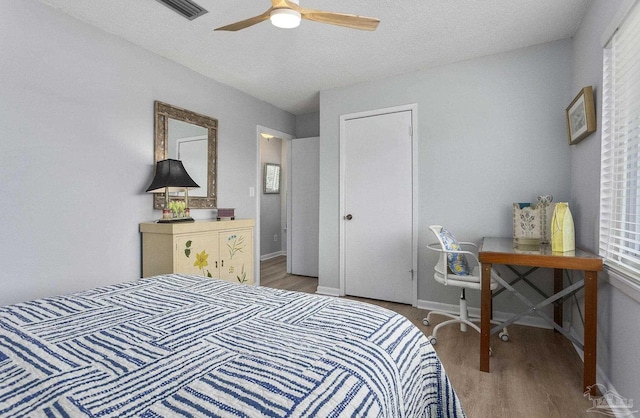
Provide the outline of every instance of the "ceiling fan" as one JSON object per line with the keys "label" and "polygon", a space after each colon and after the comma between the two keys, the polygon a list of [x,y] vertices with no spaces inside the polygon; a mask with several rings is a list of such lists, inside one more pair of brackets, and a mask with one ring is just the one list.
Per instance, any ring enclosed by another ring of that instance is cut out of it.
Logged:
{"label": "ceiling fan", "polygon": [[376,29],[379,23],[379,19],[348,14],[328,12],[304,8],[299,6],[299,0],[271,0],[272,5],[267,11],[260,15],[215,29],[217,31],[236,31],[244,29],[269,19],[274,26],[285,28],[294,28],[299,26],[301,19],[305,19],[322,23],[331,24],[356,29],[372,31]]}

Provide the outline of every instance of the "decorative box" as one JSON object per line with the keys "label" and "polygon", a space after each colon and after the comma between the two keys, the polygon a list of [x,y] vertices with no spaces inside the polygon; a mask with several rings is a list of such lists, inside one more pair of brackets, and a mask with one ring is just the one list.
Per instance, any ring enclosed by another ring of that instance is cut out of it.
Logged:
{"label": "decorative box", "polygon": [[552,218],[556,204],[557,203],[552,203],[553,198],[551,194],[547,195],[541,195],[537,197],[538,201],[536,205],[540,211],[542,216],[541,221],[542,228],[541,233],[541,243],[545,244],[549,244],[551,241],[551,226]]}
{"label": "decorative box", "polygon": [[235,218],[235,209],[233,208],[217,208],[217,219],[220,220],[234,220]]}
{"label": "decorative box", "polygon": [[542,238],[543,223],[542,219],[544,215],[542,206],[536,205],[532,205],[529,203],[513,203],[513,238],[515,243],[521,245],[539,245]]}

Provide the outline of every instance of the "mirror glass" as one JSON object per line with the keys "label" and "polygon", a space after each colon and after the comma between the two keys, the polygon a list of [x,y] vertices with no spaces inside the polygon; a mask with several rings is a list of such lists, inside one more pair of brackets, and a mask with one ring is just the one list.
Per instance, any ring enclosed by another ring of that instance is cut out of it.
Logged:
{"label": "mirror glass", "polygon": [[201,126],[170,118],[168,124],[168,158],[181,160],[187,172],[190,176],[200,187],[189,192],[189,197],[207,197],[207,175],[208,133],[207,129]]}
{"label": "mirror glass", "polygon": [[[181,160],[187,172],[201,188],[189,191],[189,205],[191,209],[204,208],[215,208],[217,203],[217,183],[216,179],[217,155],[217,131],[218,123],[216,119],[202,115],[157,101],[155,101],[155,162],[169,158]],[[164,202],[164,193],[154,193],[154,209],[162,209]]]}
{"label": "mirror glass", "polygon": [[274,164],[266,163],[264,169],[264,173],[263,177],[264,181],[264,186],[263,190],[265,194],[276,194],[280,192],[280,165]]}

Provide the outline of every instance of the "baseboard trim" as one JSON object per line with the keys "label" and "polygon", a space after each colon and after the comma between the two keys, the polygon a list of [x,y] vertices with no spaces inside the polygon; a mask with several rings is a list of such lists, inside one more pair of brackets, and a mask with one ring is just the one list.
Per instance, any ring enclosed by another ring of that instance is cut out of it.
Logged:
{"label": "baseboard trim", "polygon": [[[593,402],[593,407],[587,410],[587,412],[598,412],[601,414],[612,416],[619,418],[634,416],[634,414],[639,411],[630,409],[628,405],[623,405],[623,403],[630,404],[633,408],[633,400],[627,398],[618,392],[606,376],[601,368],[597,366],[597,386],[602,395],[602,396],[591,397],[590,395],[586,394],[584,396],[589,396],[589,400]],[[602,401],[604,400],[608,406],[608,408],[602,406]],[[613,404],[609,403],[609,399],[619,404]],[[575,347],[579,352],[582,351]]]}
{"label": "baseboard trim", "polygon": [[260,261],[264,261],[270,259],[281,256],[285,256],[287,255],[286,251],[281,251],[272,253],[268,254],[262,255],[260,257]]}
{"label": "baseboard trim", "polygon": [[[437,302],[422,300],[418,300],[416,308],[432,311],[430,310],[442,311],[454,314],[459,314],[459,305],[455,304],[448,304]],[[552,327],[542,318],[532,315],[528,315],[515,322],[517,324],[531,326],[539,328],[552,329]],[[504,321],[512,317],[515,314],[507,312],[494,311],[493,318],[499,321]],[[480,317],[480,309],[471,307],[468,310],[471,317]]]}
{"label": "baseboard trim", "polygon": [[[626,400],[628,399],[618,392],[601,367],[597,364],[596,369],[596,382],[600,391],[604,398],[609,393],[614,395],[609,397],[613,400]],[[599,412],[606,415],[613,416],[617,418],[628,417],[638,412],[637,410],[632,410],[627,407],[619,405],[610,405],[610,409],[603,411],[602,407],[596,409],[596,403],[601,404],[597,401],[599,397],[594,397],[593,399],[589,398],[594,402],[594,409],[586,412]],[[583,363],[584,363],[584,350],[573,343],[573,346]],[[581,342],[583,341],[583,336],[578,334],[572,326],[570,332],[574,338]],[[629,398],[629,402],[633,403],[633,400]],[[584,396],[589,396],[585,394]]]}
{"label": "baseboard trim", "polygon": [[321,286],[317,286],[316,294],[331,296],[339,297],[340,295],[340,289],[338,288],[334,288]]}
{"label": "baseboard trim", "polygon": [[[633,407],[633,400],[625,397],[618,392],[612,384],[605,379],[605,383],[599,383],[598,385],[602,396],[598,396],[593,398],[588,398],[593,402],[594,407],[587,410],[587,412],[598,412],[601,414],[608,415],[613,414],[616,418],[633,417],[638,411],[637,409],[631,410],[628,405]],[[607,401],[608,409],[597,405],[600,405],[603,399]],[[618,403],[613,405],[608,402],[609,399]],[[601,375],[601,370],[598,370],[598,374]],[[622,403],[626,403],[627,405],[622,405]]]}

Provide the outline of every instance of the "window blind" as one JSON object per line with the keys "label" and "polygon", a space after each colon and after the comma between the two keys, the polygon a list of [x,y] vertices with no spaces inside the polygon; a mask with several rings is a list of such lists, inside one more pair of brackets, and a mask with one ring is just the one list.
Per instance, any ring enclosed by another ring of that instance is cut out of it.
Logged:
{"label": "window blind", "polygon": [[640,7],[636,4],[619,27],[604,52],[603,65],[603,93],[601,167],[600,238],[600,254],[605,260],[605,264],[620,271],[640,283]]}

